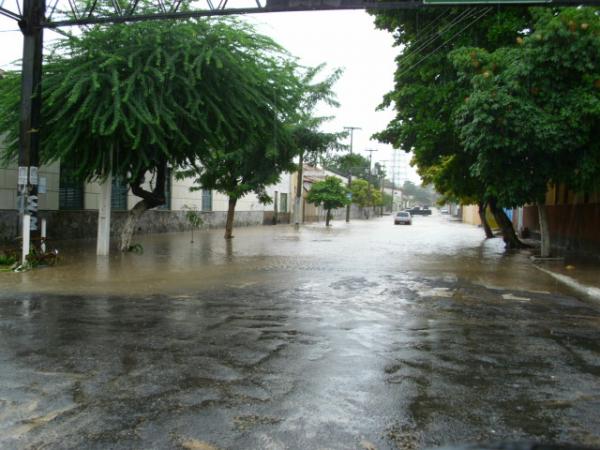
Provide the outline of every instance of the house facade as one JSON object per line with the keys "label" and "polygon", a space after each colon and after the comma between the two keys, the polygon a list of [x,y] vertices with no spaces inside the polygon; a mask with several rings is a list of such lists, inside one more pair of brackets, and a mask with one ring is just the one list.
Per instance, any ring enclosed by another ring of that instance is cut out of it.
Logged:
{"label": "house facade", "polygon": [[[39,217],[47,219],[48,235],[51,239],[94,238],[97,230],[98,210],[100,199],[100,184],[96,182],[82,183],[71,177],[68,168],[57,162],[39,169]],[[194,183],[192,179],[178,180],[171,171],[167,178],[166,194],[167,200],[166,205],[146,212],[141,218],[136,231],[142,233],[180,231],[190,228],[184,213],[189,209],[197,210],[201,214],[205,227],[224,227],[228,205],[228,196],[212,190],[190,190]],[[255,194],[247,195],[239,200],[236,205],[235,226],[241,226],[290,222],[291,176],[287,173],[282,175],[279,183],[267,188],[267,192],[273,200],[272,204],[262,205]],[[17,190],[17,166],[13,165],[0,169],[0,241],[13,239],[18,233]],[[127,184],[117,179],[113,179],[111,202],[111,234],[118,234],[126,218],[128,212],[140,199],[132,194]],[[151,187],[149,179],[146,187]]]}

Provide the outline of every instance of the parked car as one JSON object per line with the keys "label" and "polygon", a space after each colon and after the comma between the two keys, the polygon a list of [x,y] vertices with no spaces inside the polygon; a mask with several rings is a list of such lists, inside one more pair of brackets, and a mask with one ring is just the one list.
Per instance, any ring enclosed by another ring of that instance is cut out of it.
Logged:
{"label": "parked car", "polygon": [[441,214],[449,214],[449,208],[446,206],[445,206],[441,208],[440,211]]}
{"label": "parked car", "polygon": [[410,225],[412,224],[412,217],[410,213],[406,211],[401,211],[396,214],[394,218],[394,224],[397,225],[403,224]]}
{"label": "parked car", "polygon": [[410,213],[412,215],[431,215],[432,213],[430,209],[426,207],[421,207],[417,206],[406,210],[405,211]]}

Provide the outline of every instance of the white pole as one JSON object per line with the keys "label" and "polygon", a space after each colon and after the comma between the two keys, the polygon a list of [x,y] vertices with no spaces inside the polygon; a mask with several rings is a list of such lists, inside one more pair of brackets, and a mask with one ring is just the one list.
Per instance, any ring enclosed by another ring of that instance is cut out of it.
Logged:
{"label": "white pole", "polygon": [[98,222],[97,243],[97,255],[105,256],[109,256],[110,240],[110,227],[111,205],[112,181],[112,176],[109,174],[100,187],[101,188],[99,202]]}
{"label": "white pole", "polygon": [[31,216],[28,214],[24,214],[22,220],[22,240],[23,238],[22,247],[22,264],[26,264],[26,259],[29,254],[30,250],[30,230]]}
{"label": "white pole", "polygon": [[42,217],[41,222],[41,244],[40,246],[42,253],[46,253],[46,245],[45,241],[46,237],[46,219]]}

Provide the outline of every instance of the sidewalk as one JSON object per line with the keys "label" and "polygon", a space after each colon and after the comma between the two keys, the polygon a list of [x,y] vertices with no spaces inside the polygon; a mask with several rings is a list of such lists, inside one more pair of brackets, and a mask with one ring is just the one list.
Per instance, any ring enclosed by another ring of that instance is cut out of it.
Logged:
{"label": "sidewalk", "polygon": [[591,262],[566,259],[563,261],[556,261],[546,262],[538,261],[534,263],[535,267],[541,271],[551,276],[557,280],[580,294],[582,294],[596,302],[600,302],[600,264]]}

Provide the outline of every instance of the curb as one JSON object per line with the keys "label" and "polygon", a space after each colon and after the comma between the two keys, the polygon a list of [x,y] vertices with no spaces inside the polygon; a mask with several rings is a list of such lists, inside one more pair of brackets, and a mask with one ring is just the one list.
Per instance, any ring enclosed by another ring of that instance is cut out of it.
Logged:
{"label": "curb", "polygon": [[560,282],[581,294],[583,294],[596,302],[600,303],[600,288],[595,287],[584,284],[579,282],[573,278],[566,275],[560,274],[547,269],[541,267],[537,265],[534,265],[537,269],[551,276]]}

